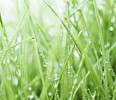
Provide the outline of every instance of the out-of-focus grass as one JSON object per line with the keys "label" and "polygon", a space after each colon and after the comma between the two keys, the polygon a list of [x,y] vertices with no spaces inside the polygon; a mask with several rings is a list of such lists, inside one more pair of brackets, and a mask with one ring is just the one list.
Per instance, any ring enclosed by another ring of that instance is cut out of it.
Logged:
{"label": "out-of-focus grass", "polygon": [[[20,1],[16,0],[17,1],[10,3],[14,6],[9,7],[8,14],[6,8],[5,10],[6,5],[0,7],[1,11],[0,20],[0,100],[40,100],[84,100],[88,99],[97,100],[115,100],[116,98],[116,47],[116,9],[116,0],[105,1],[95,0],[78,0],[56,0],[56,2],[51,0],[24,0]],[[1,0],[0,5],[4,3]]]}

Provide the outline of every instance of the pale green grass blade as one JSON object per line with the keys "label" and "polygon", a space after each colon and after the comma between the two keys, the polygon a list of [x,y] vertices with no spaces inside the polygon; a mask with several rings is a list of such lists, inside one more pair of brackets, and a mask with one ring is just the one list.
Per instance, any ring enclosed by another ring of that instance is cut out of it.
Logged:
{"label": "pale green grass blade", "polygon": [[75,11],[72,11],[70,16],[71,16],[83,7],[89,0],[84,0],[78,5],[77,6],[74,10]]}

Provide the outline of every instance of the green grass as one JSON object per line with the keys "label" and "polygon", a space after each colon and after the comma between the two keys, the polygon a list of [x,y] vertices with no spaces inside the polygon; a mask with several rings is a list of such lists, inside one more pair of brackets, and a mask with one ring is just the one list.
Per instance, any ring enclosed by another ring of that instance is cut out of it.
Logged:
{"label": "green grass", "polygon": [[[14,13],[15,19],[13,20],[5,20],[5,9],[1,10],[0,21],[0,100],[64,100],[116,100],[116,22],[116,0],[106,0],[99,2],[96,0],[63,0],[64,8],[61,13],[57,5],[60,1],[55,2],[51,0],[34,0],[37,4],[39,8],[34,7],[38,13],[35,14],[33,10],[31,5],[33,0],[22,0],[21,2],[17,1],[14,4],[14,8],[17,13]],[[13,30],[9,36],[9,28]],[[20,9],[19,4],[21,5],[23,10]]]}

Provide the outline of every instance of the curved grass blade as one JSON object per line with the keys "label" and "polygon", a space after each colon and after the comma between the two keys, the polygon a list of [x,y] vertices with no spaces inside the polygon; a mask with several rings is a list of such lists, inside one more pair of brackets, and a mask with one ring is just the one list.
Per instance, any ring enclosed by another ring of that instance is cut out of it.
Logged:
{"label": "curved grass blade", "polygon": [[80,45],[79,47],[79,42],[78,44],[75,38],[73,34],[72,36],[72,34],[66,25],[56,12],[54,10],[47,2],[43,0],[45,3],[51,10],[57,17],[60,21],[64,27],[67,31],[69,35],[70,35],[76,46],[79,50],[80,52],[80,54],[83,50],[84,48]]}
{"label": "curved grass blade", "polygon": [[73,91],[75,92],[71,93],[69,100],[73,100],[76,94],[76,93],[85,79],[89,76],[90,72],[90,70],[86,75],[80,82],[76,87],[77,88],[73,88],[74,90]]}
{"label": "curved grass blade", "polygon": [[[82,53],[84,49],[84,48],[83,44],[79,41],[77,42],[75,38],[70,31],[66,25],[63,21],[53,9],[48,3],[43,0],[45,3],[52,11],[57,17],[63,25],[65,29],[66,29],[68,33],[71,37],[76,46],[79,50],[81,54],[82,54]],[[85,54],[85,60],[86,66],[91,73],[91,77],[94,82],[94,83],[98,84],[95,86],[97,87],[102,84],[100,82],[99,80],[96,72],[92,65],[92,64],[87,54]],[[103,92],[102,86],[101,89]]]}
{"label": "curved grass blade", "polygon": [[[22,21],[23,21],[26,14],[26,10],[25,10],[19,22],[17,27],[16,28],[15,32],[9,44],[8,45],[9,48],[12,44],[14,40],[18,34],[21,27]],[[3,61],[6,56],[8,52],[9,51],[6,51],[0,63],[2,66]]]}
{"label": "curved grass blade", "polygon": [[7,45],[8,43],[8,38],[6,32],[6,30],[2,19],[1,12],[0,14],[0,21],[3,31],[4,35],[6,39]]}
{"label": "curved grass blade", "polygon": [[35,38],[36,37],[31,37],[29,38],[28,38],[24,40],[23,40],[20,42],[15,44],[4,50],[0,52],[0,54],[4,53],[4,52],[8,51],[13,48],[19,45],[29,41]]}
{"label": "curved grass blade", "polygon": [[71,16],[83,7],[89,0],[83,0],[82,3],[79,4],[74,10],[71,14]]}

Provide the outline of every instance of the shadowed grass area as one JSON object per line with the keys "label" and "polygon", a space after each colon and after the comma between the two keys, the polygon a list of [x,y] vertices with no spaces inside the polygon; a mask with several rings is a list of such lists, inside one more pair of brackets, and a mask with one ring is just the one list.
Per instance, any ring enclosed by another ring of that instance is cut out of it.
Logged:
{"label": "shadowed grass area", "polygon": [[0,21],[0,100],[63,100],[116,100],[116,22],[116,4],[115,0],[108,1],[94,0],[56,0],[56,2],[51,0],[25,0],[19,1],[13,2],[16,13],[10,17],[15,16],[14,20],[7,20],[5,14],[5,9],[1,10]]}

